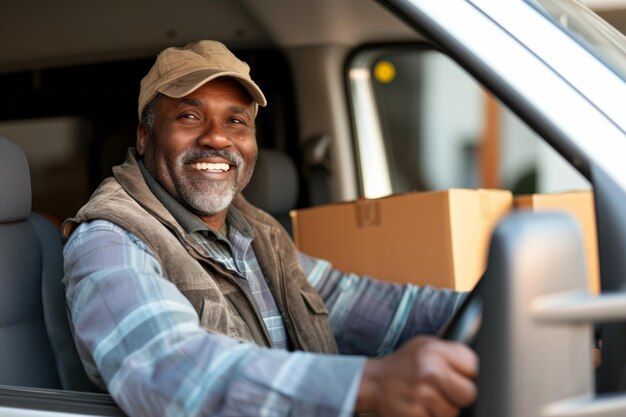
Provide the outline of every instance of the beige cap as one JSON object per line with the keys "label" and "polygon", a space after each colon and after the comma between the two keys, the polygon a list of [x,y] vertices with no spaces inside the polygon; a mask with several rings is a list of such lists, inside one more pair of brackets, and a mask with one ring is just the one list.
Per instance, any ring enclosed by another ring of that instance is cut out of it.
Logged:
{"label": "beige cap", "polygon": [[260,88],[252,80],[249,75],[250,69],[248,65],[239,59],[221,43],[216,41],[203,40],[191,43],[182,48],[172,47],[165,49],[157,56],[156,61],[146,76],[142,79],[140,88],[138,114],[140,120],[143,111],[146,106],[159,92],[169,97],[176,98],[184,97],[197,89],[204,84],[218,77],[231,77],[242,83],[257,105],[265,106],[267,102]]}

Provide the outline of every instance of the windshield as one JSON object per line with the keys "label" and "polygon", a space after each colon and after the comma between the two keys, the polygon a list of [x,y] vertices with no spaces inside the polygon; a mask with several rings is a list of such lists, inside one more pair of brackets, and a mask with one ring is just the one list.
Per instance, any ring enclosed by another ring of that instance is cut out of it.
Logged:
{"label": "windshield", "polygon": [[621,77],[626,80],[626,37],[577,0],[527,0],[530,4],[546,13],[570,35],[601,59]]}

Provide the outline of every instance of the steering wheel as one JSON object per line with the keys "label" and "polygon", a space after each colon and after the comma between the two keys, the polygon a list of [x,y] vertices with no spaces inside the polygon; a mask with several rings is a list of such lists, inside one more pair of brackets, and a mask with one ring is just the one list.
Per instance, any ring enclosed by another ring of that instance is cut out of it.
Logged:
{"label": "steering wheel", "polygon": [[[482,302],[481,279],[467,295],[461,305],[447,324],[441,334],[442,339],[457,341],[466,344],[475,350],[476,337],[482,322]],[[474,405],[461,410],[459,417],[474,417],[476,413],[474,411]]]}
{"label": "steering wheel", "polygon": [[483,280],[481,279],[467,295],[461,305],[447,324],[440,336],[446,340],[458,341],[464,343],[473,348],[475,348],[476,337],[482,321],[482,297],[481,284]]}

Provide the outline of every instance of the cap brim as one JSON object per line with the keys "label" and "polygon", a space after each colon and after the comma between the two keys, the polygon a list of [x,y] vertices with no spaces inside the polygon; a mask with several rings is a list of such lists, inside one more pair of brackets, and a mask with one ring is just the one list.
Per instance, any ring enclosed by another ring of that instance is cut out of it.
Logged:
{"label": "cap brim", "polygon": [[267,102],[261,90],[251,79],[243,77],[238,73],[216,69],[203,69],[185,75],[171,82],[157,88],[156,91],[173,98],[178,98],[183,97],[191,93],[206,83],[214,79],[221,77],[228,77],[237,80],[246,90],[250,95],[255,103],[261,106],[266,106]]}

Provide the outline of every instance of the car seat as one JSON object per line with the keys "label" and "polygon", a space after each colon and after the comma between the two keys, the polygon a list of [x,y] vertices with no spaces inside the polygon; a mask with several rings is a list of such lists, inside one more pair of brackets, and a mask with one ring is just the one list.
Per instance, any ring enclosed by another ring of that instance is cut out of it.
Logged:
{"label": "car seat", "polygon": [[53,224],[42,216],[31,212],[31,188],[29,168],[25,154],[16,144],[0,136],[0,384],[5,385],[85,391],[97,391],[86,376],[76,350],[68,323],[62,279],[63,275],[62,245],[59,233]]}

